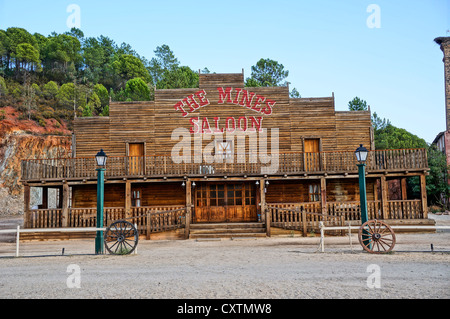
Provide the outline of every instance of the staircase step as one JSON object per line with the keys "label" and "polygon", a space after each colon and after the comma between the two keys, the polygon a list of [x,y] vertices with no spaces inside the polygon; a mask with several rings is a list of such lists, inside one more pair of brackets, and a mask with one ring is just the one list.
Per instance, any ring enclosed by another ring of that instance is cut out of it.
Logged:
{"label": "staircase step", "polygon": [[265,225],[261,223],[207,223],[203,224],[190,224],[190,238],[193,239],[223,238],[249,238],[253,237],[255,238],[266,237],[266,232]]}

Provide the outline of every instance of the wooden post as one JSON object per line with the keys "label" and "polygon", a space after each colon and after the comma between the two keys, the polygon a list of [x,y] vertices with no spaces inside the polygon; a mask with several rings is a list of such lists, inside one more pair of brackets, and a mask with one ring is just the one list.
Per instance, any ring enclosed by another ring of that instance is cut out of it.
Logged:
{"label": "wooden post", "polygon": [[270,229],[271,219],[269,209],[266,208],[265,186],[265,182],[264,179],[260,179],[259,181],[260,199],[260,203],[261,215],[265,214],[266,232],[266,236],[270,237]]}
{"label": "wooden post", "polygon": [[148,211],[146,219],[147,218],[146,235],[146,239],[149,240],[150,240],[151,226],[151,213],[149,212]]}
{"label": "wooden post", "polygon": [[131,217],[131,182],[127,180],[125,184],[125,216],[126,218]]}
{"label": "wooden post", "polygon": [[302,233],[303,237],[307,237],[307,229],[306,212],[303,210],[301,210],[302,227]]}
{"label": "wooden post", "polygon": [[42,203],[41,208],[43,209],[47,209],[48,207],[48,187],[42,187]]}
{"label": "wooden post", "polygon": [[69,202],[70,192],[69,185],[66,183],[63,184],[62,197],[62,227],[69,227]]}
{"label": "wooden post", "polygon": [[422,210],[423,214],[423,218],[426,219],[428,218],[427,201],[426,182],[426,178],[425,174],[421,174],[420,176],[420,180],[421,198]]}
{"label": "wooden post", "polygon": [[25,217],[24,220],[25,228],[30,228],[31,226],[30,206],[30,186],[28,185],[24,185],[24,213]]}
{"label": "wooden post", "polygon": [[401,190],[402,200],[407,200],[407,178],[401,178]]}
{"label": "wooden post", "polygon": [[321,180],[321,213],[324,215],[328,214],[327,213],[327,204],[326,185],[326,181],[325,177],[322,177]]}
{"label": "wooden post", "polygon": [[381,184],[381,203],[382,213],[383,219],[387,219],[389,214],[388,197],[388,184],[385,176],[381,176],[380,180]]}
{"label": "wooden post", "polygon": [[192,190],[191,181],[189,180],[187,181],[186,182],[186,208],[185,227],[185,239],[189,239],[190,233],[190,223],[191,219],[192,203]]}

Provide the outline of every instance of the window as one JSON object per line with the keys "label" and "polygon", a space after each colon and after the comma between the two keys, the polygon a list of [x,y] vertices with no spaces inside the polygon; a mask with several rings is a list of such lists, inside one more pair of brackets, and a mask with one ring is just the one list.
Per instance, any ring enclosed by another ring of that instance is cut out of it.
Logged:
{"label": "window", "polygon": [[319,184],[310,184],[309,187],[309,201],[311,202],[320,201],[321,199],[320,188]]}
{"label": "window", "polygon": [[215,154],[223,159],[229,159],[233,157],[233,143],[232,141],[228,141],[222,142],[216,141],[215,150]]}
{"label": "window", "polygon": [[140,207],[141,205],[141,197],[142,193],[140,189],[135,189],[137,190],[133,190],[132,195],[132,206],[135,207]]}

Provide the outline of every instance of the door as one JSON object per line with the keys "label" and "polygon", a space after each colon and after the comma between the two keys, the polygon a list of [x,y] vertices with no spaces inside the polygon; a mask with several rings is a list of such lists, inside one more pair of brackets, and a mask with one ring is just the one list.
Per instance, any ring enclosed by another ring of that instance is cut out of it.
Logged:
{"label": "door", "polygon": [[195,190],[195,212],[193,222],[201,223],[240,222],[250,222],[257,221],[256,194],[256,189],[253,183],[201,183]]}
{"label": "door", "polygon": [[128,143],[128,165],[129,169],[128,171],[130,175],[145,175],[144,168],[145,168],[144,155],[145,155],[144,150],[144,143]]}
{"label": "door", "polygon": [[305,170],[308,171],[319,171],[320,169],[320,139],[316,138],[312,139],[305,139],[304,142],[305,164]]}

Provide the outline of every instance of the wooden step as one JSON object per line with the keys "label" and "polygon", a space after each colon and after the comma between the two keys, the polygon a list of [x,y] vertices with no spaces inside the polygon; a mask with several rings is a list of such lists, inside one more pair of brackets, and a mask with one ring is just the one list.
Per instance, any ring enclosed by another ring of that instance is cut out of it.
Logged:
{"label": "wooden step", "polygon": [[208,224],[191,224],[190,229],[190,239],[223,238],[233,238],[266,237],[266,232],[265,225],[261,223],[220,223]]}

